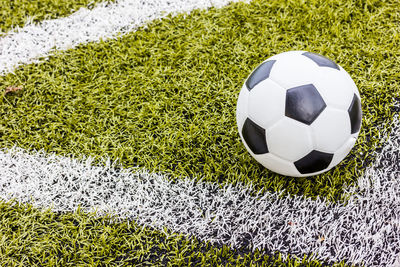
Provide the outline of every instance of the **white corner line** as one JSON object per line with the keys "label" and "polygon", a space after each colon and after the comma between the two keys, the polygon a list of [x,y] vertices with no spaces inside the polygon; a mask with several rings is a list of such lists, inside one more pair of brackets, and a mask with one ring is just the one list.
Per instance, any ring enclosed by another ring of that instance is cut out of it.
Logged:
{"label": "white corner line", "polygon": [[367,170],[365,176],[360,178],[357,186],[348,188],[349,199],[346,204],[333,204],[321,198],[314,200],[301,196],[283,196],[281,192],[251,195],[252,187],[226,185],[222,189],[218,184],[186,179],[181,179],[173,182],[164,175],[153,173],[140,169],[122,169],[108,160],[101,166],[93,164],[93,159],[89,158],[82,160],[68,158],[42,152],[30,153],[19,148],[6,149],[0,150],[0,198],[6,201],[13,199],[42,208],[52,207],[54,211],[75,211],[79,205],[84,211],[95,212],[99,216],[111,213],[119,219],[133,220],[141,225],[153,227],[162,231],[165,227],[174,232],[187,234],[216,243],[230,245],[233,249],[249,245],[254,249],[280,252],[284,255],[296,255],[300,257],[314,253],[314,258],[330,262],[339,262],[343,260],[350,264],[365,264],[369,266],[389,266],[394,263],[400,250],[400,166],[393,164],[393,159],[400,159],[400,123],[397,116],[394,121],[393,133],[374,165]]}

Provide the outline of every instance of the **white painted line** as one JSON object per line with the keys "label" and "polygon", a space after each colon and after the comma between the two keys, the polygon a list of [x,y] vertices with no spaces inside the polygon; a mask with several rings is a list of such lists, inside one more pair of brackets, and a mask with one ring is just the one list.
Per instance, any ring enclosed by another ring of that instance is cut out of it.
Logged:
{"label": "white painted line", "polygon": [[135,30],[139,27],[143,26],[150,21],[163,18],[170,14],[175,14],[189,12],[195,9],[203,9],[211,7],[221,7],[232,2],[237,2],[240,0],[148,0],[144,1],[132,0],[120,0],[113,3],[101,3],[91,10],[86,8],[82,8],[68,17],[43,21],[39,24],[28,24],[22,28],[17,28],[0,38],[0,75],[7,72],[11,72],[17,67],[21,65],[36,62],[42,57],[46,58],[56,50],[64,50],[72,48],[80,44],[89,42],[98,41],[102,39],[114,38],[119,35],[128,33]]}
{"label": "white painted line", "polygon": [[312,200],[304,197],[279,197],[280,193],[250,196],[251,188],[228,186],[220,189],[217,184],[198,182],[188,179],[171,182],[167,177],[137,169],[119,169],[108,161],[103,166],[94,166],[91,158],[80,160],[42,153],[30,154],[20,149],[3,150],[0,154],[0,197],[7,201],[14,198],[21,202],[29,202],[38,207],[48,207],[52,204],[54,211],[73,211],[80,205],[84,211],[95,211],[100,215],[113,212],[118,218],[134,220],[140,224],[154,227],[161,230],[165,227],[175,232],[195,235],[200,239],[230,245],[234,248],[250,245],[255,248],[301,256],[314,253],[317,259],[335,262],[344,260],[348,263],[386,266],[393,264],[400,250],[400,168],[398,164],[400,157],[400,122],[396,116],[393,132],[387,144],[379,155],[376,164],[368,169],[365,176],[360,179],[357,187],[349,188],[347,193],[351,194],[348,204],[329,204],[323,199]]}

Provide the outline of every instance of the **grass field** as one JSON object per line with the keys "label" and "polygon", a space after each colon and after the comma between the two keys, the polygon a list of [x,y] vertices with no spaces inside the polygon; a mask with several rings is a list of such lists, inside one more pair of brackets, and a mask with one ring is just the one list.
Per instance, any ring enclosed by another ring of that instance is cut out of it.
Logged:
{"label": "grass field", "polygon": [[[256,1],[249,3],[233,3],[224,7],[198,10],[153,21],[135,31],[113,39],[81,44],[73,49],[57,52],[41,63],[25,65],[0,77],[0,90],[15,86],[22,90],[0,96],[0,147],[6,148],[19,147],[33,154],[38,150],[79,159],[91,155],[99,165],[105,157],[118,162],[122,168],[140,167],[154,173],[165,173],[172,182],[187,177],[200,182],[214,182],[222,187],[230,184],[253,187],[253,193],[284,191],[283,195],[323,198],[331,202],[341,202],[347,197],[343,193],[348,186],[353,186],[371,164],[383,143],[382,130],[390,131],[390,124],[398,110],[394,105],[399,99],[399,79],[400,3],[396,1],[363,1],[345,2],[332,0],[326,1]],[[238,93],[245,79],[258,64],[270,56],[287,50],[306,50],[322,54],[334,60],[350,73],[362,96],[363,121],[362,129],[355,147],[346,159],[331,171],[314,177],[298,178],[285,177],[268,171],[251,158],[241,142],[236,128],[235,111]],[[123,265],[236,265],[315,266],[327,264],[307,255],[290,255],[287,259],[277,251],[261,250],[252,251],[252,247],[232,248],[225,244],[206,242],[197,238],[174,232],[166,228],[162,231],[126,220],[116,222],[107,217],[99,217],[83,211],[59,212],[33,207],[31,203],[5,201],[0,204],[0,262],[4,265]],[[89,1],[49,1],[48,5],[21,1],[13,6],[9,3],[0,13],[0,28],[4,33],[16,26],[23,26],[28,17],[35,16],[35,23],[45,19],[67,16],[80,7],[87,5]],[[337,265],[353,264],[347,258]]]}

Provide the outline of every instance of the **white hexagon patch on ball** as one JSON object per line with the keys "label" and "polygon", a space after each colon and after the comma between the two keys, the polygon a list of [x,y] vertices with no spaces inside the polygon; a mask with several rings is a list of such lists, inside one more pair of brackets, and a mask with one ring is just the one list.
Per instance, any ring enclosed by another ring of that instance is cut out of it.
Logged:
{"label": "white hexagon patch on ball", "polygon": [[245,82],[238,98],[236,117],[240,136],[247,150],[257,161],[270,170],[283,175],[298,177],[310,176],[319,174],[329,170],[343,160],[353,147],[360,131],[362,115],[360,94],[354,82],[346,71],[333,61],[319,54],[303,51],[289,51],[271,57],[258,66],[250,75]]}

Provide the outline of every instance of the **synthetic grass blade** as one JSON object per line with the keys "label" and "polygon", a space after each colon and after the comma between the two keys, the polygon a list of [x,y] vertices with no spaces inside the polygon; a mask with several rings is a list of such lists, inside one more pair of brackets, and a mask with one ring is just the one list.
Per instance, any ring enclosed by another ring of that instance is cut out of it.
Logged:
{"label": "synthetic grass blade", "polygon": [[132,31],[152,20],[159,19],[167,16],[173,14],[189,12],[195,9],[202,9],[214,6],[217,7],[222,6],[235,1],[231,0],[217,0],[213,1],[205,0],[193,0],[189,1],[183,0],[148,0],[144,1],[128,0],[121,0],[114,3],[106,2],[99,4],[93,9],[82,8],[68,17],[51,20],[46,20],[37,25],[33,24],[21,28],[17,28],[15,32],[11,32],[0,40],[0,74],[11,71],[18,66],[36,61],[41,57],[47,57],[54,49],[61,50],[70,49],[80,44],[115,37],[119,34],[124,34]]}
{"label": "synthetic grass blade", "polygon": [[0,196],[7,201],[15,199],[21,202],[32,203],[36,206],[46,208],[51,204],[54,211],[73,211],[80,207],[86,211],[95,212],[99,215],[114,214],[117,218],[133,220],[142,225],[153,227],[162,231],[165,227],[174,232],[193,235],[201,239],[218,244],[227,244],[234,248],[248,247],[268,251],[273,251],[300,256],[314,254],[317,259],[333,262],[345,261],[350,264],[385,265],[393,264],[400,251],[400,238],[398,214],[400,214],[400,179],[400,167],[396,162],[400,157],[400,123],[397,115],[394,120],[393,131],[387,144],[377,158],[377,163],[366,171],[366,176],[360,178],[358,186],[347,190],[350,195],[347,204],[334,204],[320,198],[314,200],[300,196],[293,197],[287,196],[283,197],[280,192],[251,196],[252,188],[228,185],[221,189],[218,184],[186,179],[173,182],[165,176],[138,170],[118,168],[108,160],[104,166],[93,166],[90,157],[83,161],[44,153],[29,154],[20,149],[3,150],[0,154]]}

